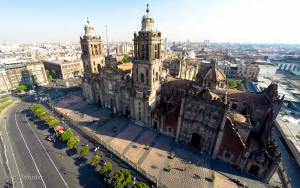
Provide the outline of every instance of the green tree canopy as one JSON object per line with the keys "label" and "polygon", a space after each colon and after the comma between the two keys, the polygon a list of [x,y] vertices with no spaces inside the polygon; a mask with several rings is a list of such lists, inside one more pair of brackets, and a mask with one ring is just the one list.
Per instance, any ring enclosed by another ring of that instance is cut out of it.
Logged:
{"label": "green tree canopy", "polygon": [[87,145],[83,147],[80,152],[80,155],[83,157],[87,154],[89,150],[89,146]]}
{"label": "green tree canopy", "polygon": [[100,160],[100,156],[96,155],[95,155],[90,163],[92,166],[97,166],[97,164],[98,164]]}
{"label": "green tree canopy", "polygon": [[60,140],[64,141],[63,142],[68,140],[73,136],[73,132],[71,130],[67,130],[63,132],[60,138]]}
{"label": "green tree canopy", "polygon": [[48,80],[52,80],[52,75],[50,75],[46,78],[48,78]]}
{"label": "green tree canopy", "polygon": [[111,173],[112,168],[112,164],[109,162],[108,162],[103,166],[102,167],[100,170],[100,173],[104,174],[106,176]]}
{"label": "green tree canopy", "polygon": [[15,88],[19,91],[22,91],[28,88],[24,85],[22,85]]}
{"label": "green tree canopy", "polygon": [[40,109],[36,109],[34,113],[38,116],[43,113],[47,111],[43,108],[38,108]]}
{"label": "green tree canopy", "polygon": [[28,84],[27,83],[26,88],[31,89],[33,88],[33,85],[32,84]]}
{"label": "green tree canopy", "polygon": [[122,61],[123,63],[127,63],[128,62],[129,54],[127,54],[123,57]]}
{"label": "green tree canopy", "polygon": [[228,80],[227,83],[230,88],[234,88],[237,87],[237,83],[233,80]]}
{"label": "green tree canopy", "polygon": [[33,104],[35,105],[31,105],[30,108],[34,113],[35,111],[36,110],[43,107],[42,106],[41,104]]}
{"label": "green tree canopy", "polygon": [[[59,125],[59,120],[54,120],[56,119],[52,120],[48,123],[49,127],[49,128],[53,128]],[[73,135],[72,134],[72,136],[73,136]]]}
{"label": "green tree canopy", "polygon": [[51,73],[54,77],[58,76],[56,74],[56,70],[53,69],[51,72]]}
{"label": "green tree canopy", "polygon": [[149,186],[144,183],[140,181],[140,182],[135,183],[132,188],[149,188]]}
{"label": "green tree canopy", "polygon": [[80,139],[79,136],[77,136],[70,138],[68,141],[67,146],[71,148],[72,150],[72,148],[76,148],[79,144],[80,143]]}
{"label": "green tree canopy", "polygon": [[44,122],[48,124],[50,121],[54,120],[54,117],[53,116],[49,116],[47,117],[46,117],[44,121],[46,121]]}
{"label": "green tree canopy", "polygon": [[50,115],[50,113],[49,112],[45,111],[41,113],[37,116],[42,120],[46,120],[44,119]]}
{"label": "green tree canopy", "polygon": [[128,186],[128,185],[131,181],[131,176],[130,171],[126,169],[122,169],[122,170],[115,172],[115,173],[112,179],[111,183],[111,187],[114,188],[124,188]]}

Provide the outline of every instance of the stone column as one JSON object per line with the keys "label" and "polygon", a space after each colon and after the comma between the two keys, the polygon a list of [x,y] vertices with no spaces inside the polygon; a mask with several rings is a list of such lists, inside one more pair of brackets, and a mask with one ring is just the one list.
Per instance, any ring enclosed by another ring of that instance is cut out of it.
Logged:
{"label": "stone column", "polygon": [[176,137],[175,141],[178,142],[179,140],[182,123],[182,120],[184,111],[185,99],[182,99],[180,111],[178,122],[177,126]]}

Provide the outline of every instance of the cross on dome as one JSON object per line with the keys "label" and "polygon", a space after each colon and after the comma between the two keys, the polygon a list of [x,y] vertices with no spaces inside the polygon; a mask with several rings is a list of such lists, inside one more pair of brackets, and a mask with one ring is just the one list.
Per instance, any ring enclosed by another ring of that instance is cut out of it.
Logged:
{"label": "cross on dome", "polygon": [[148,15],[149,12],[149,7],[148,9],[149,4],[146,5],[147,7],[146,11]]}

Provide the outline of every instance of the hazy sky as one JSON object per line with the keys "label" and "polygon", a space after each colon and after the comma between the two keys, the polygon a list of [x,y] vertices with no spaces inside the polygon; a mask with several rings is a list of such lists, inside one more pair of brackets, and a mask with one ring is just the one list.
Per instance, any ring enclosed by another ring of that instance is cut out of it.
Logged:
{"label": "hazy sky", "polygon": [[0,0],[0,42],[62,42],[66,41],[79,42],[79,36],[84,35],[84,26],[88,16],[91,24],[95,27],[95,32],[100,35],[105,41],[105,25],[107,25],[109,41],[131,41],[133,37],[133,33],[140,30],[142,16],[145,14],[146,4],[149,3],[150,13],[153,17],[155,22],[155,28],[162,32],[162,37],[167,38],[172,41],[184,41],[201,42],[206,39],[212,42],[228,42],[255,43],[296,43],[300,44],[300,25],[299,21],[300,17],[300,0],[150,0],[146,1],[142,0],[101,0],[35,0]]}

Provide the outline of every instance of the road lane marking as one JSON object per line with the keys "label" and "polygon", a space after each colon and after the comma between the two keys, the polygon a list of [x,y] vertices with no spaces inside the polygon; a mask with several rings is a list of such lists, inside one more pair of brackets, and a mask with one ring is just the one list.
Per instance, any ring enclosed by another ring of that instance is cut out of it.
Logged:
{"label": "road lane marking", "polygon": [[[20,182],[22,186],[22,188],[24,188],[23,181],[22,183],[22,178],[19,177],[21,177],[19,171],[15,157],[11,144],[8,133],[7,134],[7,129],[6,128],[7,122],[5,126],[4,126],[6,134],[8,138],[8,143],[9,141],[10,148],[12,152],[13,157],[17,170]],[[13,182],[13,177],[12,180]]]}
{"label": "road lane marking", "polygon": [[25,119],[27,123],[31,129],[38,140],[43,148],[48,157],[53,165],[57,171],[57,172],[60,176],[64,183],[67,188],[69,188],[68,184],[66,182],[57,168],[53,161],[49,155],[47,150],[45,148],[40,140],[33,129],[31,125],[30,127],[29,121],[28,123],[26,116]]}
{"label": "road lane marking", "polygon": [[24,142],[27,149],[33,161],[38,173],[39,173],[40,176],[45,188],[47,188],[47,187],[43,179],[42,175],[41,175],[39,170],[32,155],[26,142],[24,138],[22,133],[21,132],[19,128],[19,126],[17,122],[16,115],[16,111],[15,113],[15,121],[18,129]]}

